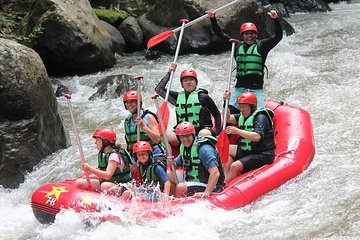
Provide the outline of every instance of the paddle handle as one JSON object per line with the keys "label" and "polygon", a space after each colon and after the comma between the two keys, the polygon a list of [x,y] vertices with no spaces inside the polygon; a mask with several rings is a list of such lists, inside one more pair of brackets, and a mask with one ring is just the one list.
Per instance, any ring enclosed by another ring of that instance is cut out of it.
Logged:
{"label": "paddle handle", "polygon": [[[71,99],[71,95],[69,94],[65,94],[63,95],[67,100],[67,101],[72,122],[75,134],[78,147],[82,164],[83,165],[85,164],[85,160],[83,151],[79,135],[74,117],[73,110],[72,112],[72,107],[70,99]],[[92,191],[92,187],[90,181],[89,175],[87,171],[84,171],[86,179],[88,186],[88,190]]]}
{"label": "paddle handle", "polygon": [[[229,41],[231,44],[231,52],[229,64],[228,73],[227,90],[230,91],[231,83],[232,68],[234,60],[235,46],[239,41],[236,39],[230,39]],[[229,99],[226,99],[225,104],[224,114],[223,119],[223,130],[225,130],[226,126],[228,110],[229,103]]]}
{"label": "paddle handle", "polygon": [[[137,86],[137,116],[138,117],[140,116],[141,100],[141,81],[143,78],[143,76],[142,76],[138,75],[140,76],[135,76],[134,79],[136,79],[138,81]],[[137,127],[137,141],[140,141],[140,129],[141,128]]]}
{"label": "paddle handle", "polygon": [[[206,13],[205,15],[203,15],[189,22],[184,26],[185,28],[193,25],[202,20],[209,17],[208,16]],[[236,3],[242,1],[240,0],[235,0],[222,6],[214,10],[214,12],[217,12],[222,10]],[[171,31],[174,33],[175,33],[181,30],[181,27],[179,27],[177,28]]]}
{"label": "paddle handle", "polygon": [[[158,99],[156,99],[160,96],[156,94],[151,98],[153,99],[157,110],[158,116],[158,117],[162,131],[167,154],[167,156],[171,156],[172,154],[171,148],[168,141],[166,134],[166,130],[164,124],[158,101]],[[173,172],[176,185],[179,183],[176,172],[175,167],[174,165],[171,165],[172,172]]]}
{"label": "paddle handle", "polygon": [[[182,24],[180,28],[181,31],[180,32],[179,38],[178,40],[176,49],[173,63],[176,64],[180,49],[181,43],[183,36],[183,31],[184,33],[185,24],[189,21],[186,19],[181,19],[180,21]],[[174,74],[174,71],[171,71],[168,87],[166,92],[165,101],[167,102],[168,99],[171,86]]]}

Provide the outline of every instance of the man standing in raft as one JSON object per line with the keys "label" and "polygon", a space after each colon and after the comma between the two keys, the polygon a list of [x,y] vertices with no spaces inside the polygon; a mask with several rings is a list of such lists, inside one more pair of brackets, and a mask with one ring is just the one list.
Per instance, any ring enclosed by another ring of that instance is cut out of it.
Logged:
{"label": "man standing in raft", "polygon": [[[274,20],[275,26],[275,36],[258,41],[257,40],[258,31],[255,23],[247,22],[241,25],[240,30],[240,36],[242,40],[236,47],[234,58],[236,62],[237,68],[236,76],[237,80],[231,99],[229,100],[230,110],[232,114],[238,112],[239,107],[236,100],[239,95],[244,92],[250,91],[256,94],[258,101],[258,108],[262,108],[265,107],[265,100],[263,90],[265,61],[270,50],[276,46],[279,43],[283,36],[282,28],[276,11],[272,10],[267,13]],[[215,11],[212,9],[207,12],[211,20],[212,28],[218,37],[231,47],[230,42],[228,41],[232,38],[222,31],[217,22],[215,15]]]}
{"label": "man standing in raft", "polygon": [[[180,82],[184,91],[179,92],[170,90],[169,95],[168,102],[176,106],[176,114],[177,124],[187,121],[192,123],[195,127],[196,135],[204,136],[219,135],[221,130],[221,115],[215,103],[209,95],[207,90],[197,87],[198,83],[197,73],[192,69],[184,69],[180,75]],[[176,64],[171,64],[168,72],[155,88],[155,92],[159,94],[161,97],[165,98],[166,94],[166,85],[170,78],[170,73],[176,69]],[[170,130],[167,135],[170,145],[177,147],[179,146],[179,142],[174,132]],[[215,123],[215,132],[212,131],[213,124],[212,121],[211,116],[213,116]]]}
{"label": "man standing in raft", "polygon": [[[229,160],[224,169],[226,178],[225,181],[227,183],[242,173],[244,173],[262,166],[273,163],[275,154],[275,146],[273,122],[272,119],[274,115],[273,111],[265,108],[257,109],[257,98],[255,94],[251,92],[244,92],[237,99],[237,103],[240,107],[240,114],[228,115],[228,119],[227,122],[239,127],[229,126],[224,130],[228,134],[235,134],[241,137],[238,143],[234,145],[230,145],[229,152]],[[225,99],[229,99],[230,93],[226,90],[224,97]]]}

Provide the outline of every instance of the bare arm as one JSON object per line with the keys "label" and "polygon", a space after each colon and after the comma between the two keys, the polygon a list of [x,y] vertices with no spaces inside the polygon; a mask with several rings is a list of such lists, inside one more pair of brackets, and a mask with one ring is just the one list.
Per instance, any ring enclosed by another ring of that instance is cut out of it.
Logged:
{"label": "bare arm", "polygon": [[118,167],[118,163],[115,161],[110,161],[105,171],[103,171],[97,168],[90,166],[86,163],[87,164],[83,165],[83,169],[86,171],[88,171],[96,175],[98,177],[107,180],[111,179],[115,172],[117,167]]}
{"label": "bare arm", "polygon": [[239,135],[243,138],[247,139],[253,142],[259,142],[261,139],[261,137],[258,133],[254,132],[250,132],[240,129],[237,127],[232,126],[228,126],[225,130],[226,134],[235,134]]}
{"label": "bare arm", "polygon": [[220,175],[220,173],[218,169],[218,167],[213,167],[208,169],[209,173],[210,173],[207,186],[204,192],[205,195],[209,196],[212,192],[216,186],[218,180]]}
{"label": "bare arm", "polygon": [[160,143],[161,140],[160,135],[158,128],[158,124],[154,116],[150,114],[148,114],[148,123],[146,126],[143,121],[140,117],[138,117],[136,118],[136,122],[137,124],[147,135],[154,143]]}
{"label": "bare arm", "polygon": [[163,191],[166,195],[170,195],[170,191],[171,185],[170,181],[166,181],[164,185],[164,191]]}

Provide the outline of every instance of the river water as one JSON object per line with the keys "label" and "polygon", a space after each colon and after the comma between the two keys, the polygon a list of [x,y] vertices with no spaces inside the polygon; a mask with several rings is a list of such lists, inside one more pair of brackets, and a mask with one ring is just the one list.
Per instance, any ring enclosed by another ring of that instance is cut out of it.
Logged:
{"label": "river water", "polygon": [[[67,129],[74,145],[67,149],[59,151],[47,157],[31,172],[26,175],[26,180],[18,189],[12,190],[0,188],[0,239],[113,239],[166,239],[170,240],[199,239],[215,240],[225,239],[360,239],[360,176],[359,172],[360,116],[359,104],[360,98],[360,52],[358,48],[360,44],[360,4],[343,4],[331,5],[334,11],[326,13],[298,14],[292,15],[289,21],[296,30],[296,34],[284,38],[269,55],[267,62],[270,78],[266,80],[265,91],[268,98],[277,99],[308,110],[312,118],[316,148],[316,154],[308,169],[301,175],[249,205],[237,210],[229,211],[209,208],[200,204],[184,208],[181,214],[164,219],[137,224],[130,219],[122,223],[84,224],[80,215],[68,210],[60,214],[53,225],[41,225],[33,215],[30,204],[32,192],[41,185],[75,177],[81,174],[81,164],[66,99],[58,99]],[[144,74],[143,88],[145,107],[155,110],[154,104],[150,99],[155,85],[167,70],[168,66],[174,59],[171,55],[155,61],[147,61],[137,53],[121,58],[118,65],[108,71],[92,75],[59,79],[73,90],[72,105],[86,160],[95,166],[96,152],[94,141],[91,137],[92,132],[98,127],[111,127],[117,130],[119,143],[123,142],[123,120],[126,115],[121,99],[87,101],[96,90],[91,87],[99,78],[111,74]],[[196,68],[199,76],[199,85],[207,89],[220,108],[222,93],[226,86],[229,53],[208,56],[194,55],[180,56],[178,60],[178,69],[189,67]],[[180,89],[177,70],[172,87],[174,89]]]}

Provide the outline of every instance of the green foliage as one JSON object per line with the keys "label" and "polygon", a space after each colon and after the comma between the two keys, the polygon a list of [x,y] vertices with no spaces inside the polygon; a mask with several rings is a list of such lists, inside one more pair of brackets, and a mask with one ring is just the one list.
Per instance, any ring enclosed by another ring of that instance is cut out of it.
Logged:
{"label": "green foliage", "polygon": [[37,26],[32,32],[26,36],[22,35],[16,37],[15,39],[17,42],[27,46],[31,47],[31,45],[43,32],[44,28],[41,26]]}
{"label": "green foliage", "polygon": [[93,9],[99,19],[107,22],[112,25],[116,27],[125,19],[129,16],[128,15],[125,11],[115,11],[104,9],[99,9],[95,8]]}
{"label": "green foliage", "polygon": [[0,15],[0,30],[2,34],[8,34],[12,32],[18,27],[20,22],[22,18],[13,14],[8,14],[4,15]]}
{"label": "green foliage", "polygon": [[23,35],[16,34],[16,31],[19,26],[22,19],[22,17],[12,14],[8,14],[4,15],[0,15],[0,36],[5,38],[14,40],[21,44],[28,46],[30,46],[33,42],[35,40],[43,33],[43,28],[40,26],[36,27],[30,34],[26,35],[27,36]]}

